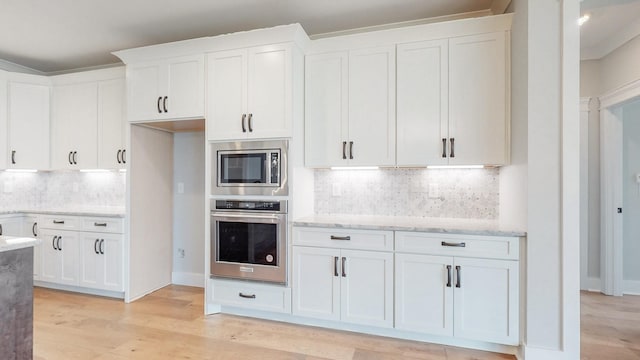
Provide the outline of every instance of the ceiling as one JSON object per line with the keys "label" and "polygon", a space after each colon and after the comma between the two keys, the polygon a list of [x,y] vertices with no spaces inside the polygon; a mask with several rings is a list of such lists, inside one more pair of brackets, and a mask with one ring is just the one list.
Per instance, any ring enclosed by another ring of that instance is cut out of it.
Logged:
{"label": "ceiling", "polygon": [[581,60],[599,59],[605,56],[617,48],[640,34],[640,0],[584,0],[581,4],[581,10],[582,14],[590,14],[590,19],[580,28],[581,56]]}
{"label": "ceiling", "polygon": [[299,22],[309,35],[470,12],[496,10],[503,12],[511,0],[283,0],[48,0],[2,0],[0,7],[0,58],[43,73],[56,73],[82,68],[102,66],[119,62],[110,52],[142,46]]}

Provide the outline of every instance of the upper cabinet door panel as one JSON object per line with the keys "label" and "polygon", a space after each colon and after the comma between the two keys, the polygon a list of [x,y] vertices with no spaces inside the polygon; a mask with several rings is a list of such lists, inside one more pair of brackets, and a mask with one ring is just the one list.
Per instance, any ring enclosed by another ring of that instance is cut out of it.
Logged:
{"label": "upper cabinet door panel", "polygon": [[343,159],[343,149],[342,142],[346,141],[348,128],[348,52],[338,52],[334,53],[307,56],[305,64],[305,163],[306,167],[328,167],[346,163],[348,159]]}
{"label": "upper cabinet door panel", "polygon": [[448,41],[446,39],[397,45],[397,166],[421,166],[443,164],[447,164],[448,116]]}
{"label": "upper cabinet door panel", "polygon": [[98,94],[96,81],[76,84],[53,87],[52,142],[52,168],[59,169],[97,168],[97,100]]}
{"label": "upper cabinet door panel", "polygon": [[395,87],[396,83],[395,72],[395,46],[387,46],[368,49],[351,51],[349,55],[349,154],[350,165],[369,166],[384,165],[395,165],[396,112],[395,101]]}
{"label": "upper cabinet door panel", "polygon": [[165,118],[200,118],[204,117],[204,55],[173,59],[168,62],[167,88],[163,95],[167,97],[162,99],[162,109]]}
{"label": "upper cabinet door panel", "polygon": [[238,139],[247,137],[246,109],[247,53],[245,49],[212,53],[208,55],[207,69],[208,73],[207,86],[208,86],[207,101],[208,106],[207,113],[208,139],[213,140]]}
{"label": "upper cabinet door panel", "polygon": [[261,47],[249,48],[248,53],[248,68],[247,109],[249,136],[265,138],[274,137],[291,137],[292,87],[292,80],[291,47],[286,45],[270,45]]}
{"label": "upper cabinet door panel", "polygon": [[104,169],[113,169],[124,168],[122,150],[124,150],[125,140],[125,108],[125,84],[124,79],[115,79],[98,82],[98,127],[98,167]]}
{"label": "upper cabinet door panel", "polygon": [[9,82],[8,89],[8,167],[22,169],[49,169],[49,164],[50,124],[49,120],[50,112],[50,87],[46,85],[15,82]]}
{"label": "upper cabinet door panel", "polygon": [[132,65],[128,72],[128,84],[129,88],[128,97],[128,116],[130,121],[139,121],[155,119],[161,117],[163,112],[161,101],[162,99],[160,92],[161,77],[163,76],[162,66],[157,63]]}
{"label": "upper cabinet door panel", "polygon": [[455,139],[454,150],[455,156],[450,157],[450,164],[471,165],[477,164],[500,165],[507,163],[508,136],[507,115],[508,111],[507,80],[507,58],[505,32],[492,33],[454,38],[450,39],[449,48],[450,65],[449,78],[449,137]]}
{"label": "upper cabinet door panel", "polygon": [[7,150],[8,146],[7,127],[7,82],[5,78],[5,73],[2,71],[0,71],[0,169],[5,169],[7,166]]}

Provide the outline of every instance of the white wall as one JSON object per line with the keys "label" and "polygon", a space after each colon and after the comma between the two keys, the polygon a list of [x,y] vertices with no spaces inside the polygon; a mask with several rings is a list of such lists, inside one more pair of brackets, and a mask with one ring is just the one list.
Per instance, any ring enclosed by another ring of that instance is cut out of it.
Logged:
{"label": "white wall", "polygon": [[[623,184],[623,245],[624,251],[623,278],[626,283],[633,282],[640,284],[640,263],[638,259],[640,255],[640,214],[640,184],[636,180],[636,175],[640,174],[640,101],[635,102],[624,106],[623,111],[623,174],[622,178]],[[637,293],[639,289],[631,289],[631,292]]]}
{"label": "white wall", "polygon": [[640,78],[640,66],[638,66],[638,59],[640,59],[640,35],[625,44],[608,55],[601,59],[601,72],[600,76],[601,82],[600,89],[603,94]]}
{"label": "white wall", "polygon": [[205,137],[204,132],[174,133],[174,148],[173,152],[174,160],[173,187],[174,206],[173,211],[173,265],[172,282],[179,284],[204,287],[204,263],[204,215],[205,183]]}

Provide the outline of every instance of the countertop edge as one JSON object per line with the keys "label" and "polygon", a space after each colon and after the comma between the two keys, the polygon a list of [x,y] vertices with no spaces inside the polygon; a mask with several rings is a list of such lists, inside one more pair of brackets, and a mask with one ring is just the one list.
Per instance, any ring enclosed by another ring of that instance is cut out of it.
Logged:
{"label": "countertop edge", "polygon": [[[33,247],[42,243],[41,239],[32,238],[24,237],[4,237],[4,239],[0,239],[0,253],[1,253],[13,250],[17,250],[30,247]],[[6,243],[7,240],[12,241],[17,241],[14,243]]]}
{"label": "countertop edge", "polygon": [[0,211],[0,216],[5,215],[27,215],[31,214],[42,215],[49,215],[72,216],[99,217],[122,218],[126,217],[126,213],[102,212],[98,211],[82,210],[17,210]]}
{"label": "countertop edge", "polygon": [[487,236],[520,237],[527,237],[526,232],[522,231],[483,229],[480,228],[476,229],[471,228],[467,229],[444,226],[432,226],[426,225],[410,226],[406,226],[394,224],[379,224],[375,225],[371,224],[345,223],[332,223],[301,219],[292,221],[292,226],[327,228],[353,229],[362,230],[395,231],[424,232],[446,234],[474,235]]}

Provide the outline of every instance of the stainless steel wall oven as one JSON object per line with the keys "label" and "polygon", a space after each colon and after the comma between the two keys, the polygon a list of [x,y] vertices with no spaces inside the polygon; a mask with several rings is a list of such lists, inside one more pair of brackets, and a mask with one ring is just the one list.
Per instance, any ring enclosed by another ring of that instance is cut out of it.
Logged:
{"label": "stainless steel wall oven", "polygon": [[286,284],[287,280],[286,264],[287,234],[287,200],[258,201],[250,200],[212,200],[211,207],[211,277],[218,277],[262,281]]}

